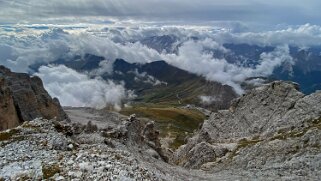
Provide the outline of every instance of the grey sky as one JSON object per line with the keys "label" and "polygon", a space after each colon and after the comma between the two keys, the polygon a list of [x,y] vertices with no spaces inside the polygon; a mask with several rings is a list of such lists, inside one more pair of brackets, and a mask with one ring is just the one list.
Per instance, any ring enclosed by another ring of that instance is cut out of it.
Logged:
{"label": "grey sky", "polygon": [[111,0],[13,0],[0,0],[0,23],[39,23],[72,22],[77,23],[86,21],[105,20],[113,19],[122,20],[154,21],[167,22],[172,21],[188,23],[204,23],[214,21],[236,21],[255,24],[268,24],[272,25],[279,24],[286,24],[293,25],[309,23],[321,25],[321,13],[319,13],[321,6],[321,0],[306,0],[302,1],[296,0],[204,0]]}

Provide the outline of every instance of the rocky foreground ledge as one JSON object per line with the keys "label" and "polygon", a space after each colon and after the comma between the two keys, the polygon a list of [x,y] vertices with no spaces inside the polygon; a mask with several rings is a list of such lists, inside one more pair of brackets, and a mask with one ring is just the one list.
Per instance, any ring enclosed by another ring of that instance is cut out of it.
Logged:
{"label": "rocky foreground ledge", "polygon": [[39,118],[29,122],[25,122],[21,125],[15,128],[0,133],[0,180],[80,180],[129,180],[210,180],[210,176],[200,171],[190,171],[166,163],[166,157],[160,148],[158,132],[154,130],[153,122],[146,123],[133,117],[129,117],[128,119],[118,120],[118,125],[101,129],[95,125],[90,123],[86,125],[48,120]]}
{"label": "rocky foreground ledge", "polygon": [[[139,133],[144,130],[140,130],[138,122],[130,125],[130,120],[126,121],[123,126],[116,130],[107,131],[98,134],[95,125],[90,125],[76,128],[67,123],[56,122],[52,120],[36,119],[34,121],[26,122],[20,126],[0,133],[0,180],[39,180],[43,179],[60,180],[125,180],[157,180],[157,172],[152,172],[137,160],[138,159],[133,152],[126,148],[120,149],[115,148],[120,144],[124,147],[135,142],[136,146],[132,146],[132,149],[140,147],[145,147],[147,153],[159,159],[159,154],[151,148],[148,150],[149,147],[144,145],[142,140],[136,140],[132,137],[130,138],[125,135],[136,129],[137,133],[137,138],[142,139]],[[151,134],[152,130],[144,127],[146,134]],[[82,134],[76,134],[76,129],[81,130]],[[149,144],[155,144],[152,139],[145,142],[152,142]]]}

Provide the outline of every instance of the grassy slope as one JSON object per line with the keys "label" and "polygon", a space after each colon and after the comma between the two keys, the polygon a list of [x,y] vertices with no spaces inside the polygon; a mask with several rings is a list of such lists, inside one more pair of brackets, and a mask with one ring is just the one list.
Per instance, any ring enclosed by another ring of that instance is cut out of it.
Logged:
{"label": "grassy slope", "polygon": [[180,100],[181,104],[187,104],[198,103],[199,101],[199,97],[200,95],[204,95],[205,86],[201,81],[197,80],[193,80],[177,85],[172,85],[168,86],[156,87],[151,89],[145,90],[142,97],[141,98],[143,102],[157,103],[174,104],[178,104]]}
{"label": "grassy slope", "polygon": [[160,131],[160,136],[163,138],[168,137],[173,137],[174,139],[173,143],[170,144],[170,147],[174,149],[178,148],[180,145],[184,144],[186,137],[191,135],[195,129],[197,129],[202,122],[204,121],[205,117],[202,113],[196,110],[189,110],[175,107],[171,107],[168,105],[160,105],[146,104],[144,105],[137,105],[133,107],[124,109],[120,112],[125,115],[135,114],[139,117],[143,117],[151,119],[155,121],[157,127]]}

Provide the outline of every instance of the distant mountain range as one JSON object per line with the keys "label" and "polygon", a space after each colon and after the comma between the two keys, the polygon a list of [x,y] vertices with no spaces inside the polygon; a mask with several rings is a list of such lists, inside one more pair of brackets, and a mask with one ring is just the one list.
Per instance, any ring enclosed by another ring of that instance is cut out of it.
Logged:
{"label": "distant mountain range", "polygon": [[[104,80],[112,80],[118,83],[123,83],[126,89],[133,90],[136,96],[132,101],[139,103],[148,103],[183,106],[189,104],[205,107],[212,110],[224,109],[228,108],[231,100],[237,97],[237,94],[234,92],[232,87],[216,82],[206,80],[204,77],[191,73],[168,64],[164,61],[157,61],[144,64],[130,63],[122,59],[117,59],[112,62],[112,72],[106,72],[100,75]],[[82,57],[80,56],[76,56],[71,60],[59,59],[50,64],[64,65],[77,71],[82,72],[86,72],[90,74],[99,68],[102,61],[107,61],[104,57],[87,54]],[[42,64],[32,65],[31,68],[36,71]]]}

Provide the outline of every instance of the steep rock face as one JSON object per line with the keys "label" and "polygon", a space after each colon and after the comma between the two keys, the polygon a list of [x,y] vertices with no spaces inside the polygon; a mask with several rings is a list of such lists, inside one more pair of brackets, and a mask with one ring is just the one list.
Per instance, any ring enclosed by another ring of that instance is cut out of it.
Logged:
{"label": "steep rock face", "polygon": [[16,111],[14,103],[10,89],[6,85],[4,79],[0,77],[0,130],[11,128],[19,125],[19,121],[20,122],[17,114]]}
{"label": "steep rock face", "polygon": [[0,130],[11,128],[16,126],[25,121],[30,121],[38,117],[42,117],[48,119],[57,118],[57,120],[62,120],[69,119],[65,113],[62,109],[59,102],[56,98],[52,99],[44,88],[41,79],[37,77],[31,77],[27,74],[21,73],[16,73],[12,72],[8,69],[3,66],[0,66],[0,114]]}
{"label": "steep rock face", "polygon": [[[187,144],[179,148],[174,155],[173,161],[177,164],[189,168],[200,168],[208,170],[237,169],[247,170],[256,169],[269,175],[279,173],[288,176],[298,175],[301,174],[312,177],[320,177],[320,175],[314,173],[313,169],[320,169],[321,161],[321,118],[321,91],[307,96],[298,91],[298,85],[294,83],[277,81],[252,90],[246,94],[235,100],[229,110],[220,111],[211,115],[209,119],[205,121],[200,131],[193,137],[189,139]],[[273,168],[278,171],[272,173]],[[301,165],[304,161],[306,165]]]}

